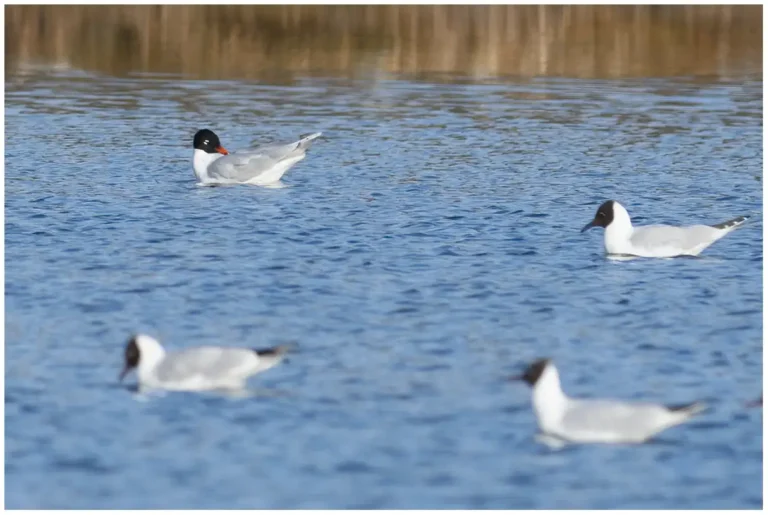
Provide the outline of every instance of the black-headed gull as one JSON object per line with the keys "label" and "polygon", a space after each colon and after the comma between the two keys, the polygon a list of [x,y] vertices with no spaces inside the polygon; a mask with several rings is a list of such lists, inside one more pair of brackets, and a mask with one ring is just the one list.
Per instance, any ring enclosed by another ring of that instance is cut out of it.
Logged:
{"label": "black-headed gull", "polygon": [[242,348],[209,346],[205,347],[196,347],[170,352],[166,352],[160,343],[150,336],[139,334],[132,337],[127,343],[124,353],[125,365],[119,377],[120,382],[132,369],[136,368],[140,388],[154,390],[189,391],[218,390],[243,390],[249,377],[268,369],[280,363],[290,346],[280,346],[262,350]]}
{"label": "black-headed gull", "polygon": [[541,433],[566,442],[583,443],[642,443],[664,430],[687,421],[694,415],[706,409],[704,404],[699,402],[677,406],[668,406],[659,404],[602,399],[584,399],[570,398],[562,391],[558,371],[550,359],[539,359],[529,366],[522,375],[512,377],[509,379],[526,381],[532,388],[532,398],[533,408]]}
{"label": "black-headed gull", "polygon": [[251,149],[245,149],[230,153],[222,146],[217,135],[209,129],[201,129],[195,135],[193,141],[193,168],[200,185],[248,184],[265,186],[276,184],[286,171],[306,156],[306,150],[311,146],[311,142],[323,133],[318,132],[308,135],[293,143],[268,145]]}
{"label": "black-headed gull", "polygon": [[696,256],[706,248],[744,223],[749,216],[741,216],[716,225],[696,225],[680,227],[665,225],[654,225],[633,227],[628,211],[618,201],[610,200],[603,203],[598,209],[594,219],[581,230],[581,233],[593,227],[605,227],[604,243],[606,254],[644,257],[655,257],[664,258],[680,256]]}

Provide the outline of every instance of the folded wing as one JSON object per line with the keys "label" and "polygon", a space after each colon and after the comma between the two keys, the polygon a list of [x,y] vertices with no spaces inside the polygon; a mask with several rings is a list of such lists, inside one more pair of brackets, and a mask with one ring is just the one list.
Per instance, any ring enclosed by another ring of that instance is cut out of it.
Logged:
{"label": "folded wing", "polygon": [[667,411],[664,407],[647,403],[632,403],[610,400],[574,399],[573,403],[564,415],[562,422],[563,429],[573,438],[588,440],[643,440],[663,428],[668,418]]}
{"label": "folded wing", "polygon": [[209,166],[208,171],[210,177],[218,181],[247,182],[252,181],[282,165],[291,164],[303,159],[312,141],[321,135],[321,133],[315,133],[305,137],[294,143],[275,145],[268,145],[252,149],[244,149],[222,157],[217,160]]}
{"label": "folded wing", "polygon": [[701,225],[678,227],[662,225],[636,227],[631,237],[631,242],[634,247],[671,255],[677,255],[697,252],[708,246],[721,237],[723,232],[710,226]]}
{"label": "folded wing", "polygon": [[157,378],[164,382],[183,382],[190,381],[196,378],[211,382],[228,382],[246,378],[257,370],[259,366],[259,358],[252,350],[248,349],[217,347],[197,347],[176,352],[167,356],[157,369]]}

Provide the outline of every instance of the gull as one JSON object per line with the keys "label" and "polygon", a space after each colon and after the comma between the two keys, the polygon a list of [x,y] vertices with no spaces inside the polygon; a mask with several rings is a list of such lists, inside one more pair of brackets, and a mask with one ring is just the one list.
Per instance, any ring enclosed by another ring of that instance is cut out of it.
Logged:
{"label": "gull", "polygon": [[532,397],[533,409],[540,429],[543,434],[566,442],[581,443],[642,443],[664,430],[687,421],[694,415],[704,410],[705,404],[698,402],[689,404],[672,406],[643,402],[635,402],[606,399],[585,399],[568,397],[561,389],[558,371],[551,359],[544,358],[534,362],[520,375],[509,379],[526,381],[532,388]]}
{"label": "gull", "polygon": [[125,348],[124,355],[125,365],[119,377],[121,382],[131,370],[136,369],[140,389],[178,391],[235,390],[243,390],[249,377],[273,367],[282,360],[289,347],[285,345],[260,350],[244,348],[208,346],[187,348],[182,350],[167,352],[157,340],[147,335],[139,334],[130,338]]}
{"label": "gull", "polygon": [[200,185],[250,184],[263,186],[276,185],[285,172],[305,157],[307,150],[313,141],[323,133],[319,132],[301,137],[298,141],[287,144],[274,144],[251,149],[243,149],[230,154],[221,144],[219,138],[214,132],[208,129],[201,129],[195,135],[193,141],[193,168]]}
{"label": "gull", "polygon": [[696,256],[706,248],[744,223],[749,216],[741,216],[716,225],[696,225],[681,227],[665,225],[654,225],[633,227],[627,210],[617,201],[610,200],[603,203],[598,209],[594,219],[580,231],[584,232],[593,227],[605,227],[604,243],[606,254],[628,256],[664,258],[682,256]]}

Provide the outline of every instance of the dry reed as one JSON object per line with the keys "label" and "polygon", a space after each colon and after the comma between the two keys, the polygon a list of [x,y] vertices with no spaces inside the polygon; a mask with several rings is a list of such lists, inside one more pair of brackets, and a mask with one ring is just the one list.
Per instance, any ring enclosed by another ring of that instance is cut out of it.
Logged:
{"label": "dry reed", "polygon": [[599,78],[643,76],[756,74],[762,72],[762,5],[753,6],[411,6],[324,6],[316,5],[258,6],[35,6],[6,6],[6,72],[12,72],[20,63],[45,62],[115,74],[133,71],[181,73],[207,78],[257,78],[272,73],[306,74],[316,72],[343,74],[387,72],[402,73],[446,72],[484,76],[561,76]]}

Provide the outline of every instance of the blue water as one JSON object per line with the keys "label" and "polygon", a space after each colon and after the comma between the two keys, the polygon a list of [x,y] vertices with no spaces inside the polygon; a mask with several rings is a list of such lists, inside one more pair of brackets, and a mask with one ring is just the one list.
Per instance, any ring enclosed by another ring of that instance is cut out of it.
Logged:
{"label": "blue water", "polygon": [[[6,268],[5,487],[7,508],[760,508],[762,504],[762,410],[743,406],[762,392],[762,82],[758,79],[589,81],[554,79],[510,82],[308,79],[286,84],[185,80],[167,75],[114,78],[72,72],[36,70],[6,78],[5,259]],[[540,355],[556,358],[567,393],[681,403],[703,398],[712,408],[695,421],[665,432],[656,442],[635,446],[572,446],[556,452],[538,443],[528,388],[504,380]],[[117,382],[125,341],[136,331],[148,332],[172,348],[208,344],[258,347],[296,340],[298,348],[289,361],[251,380],[256,396],[246,399],[180,393],[142,401]],[[620,199],[638,223],[718,223],[742,214],[754,215],[746,225],[706,250],[700,259],[609,261],[602,254],[602,230],[580,233],[602,200]],[[229,149],[323,130],[308,156],[285,176],[286,189],[196,187],[191,168],[191,135],[204,125],[215,130]]]}

